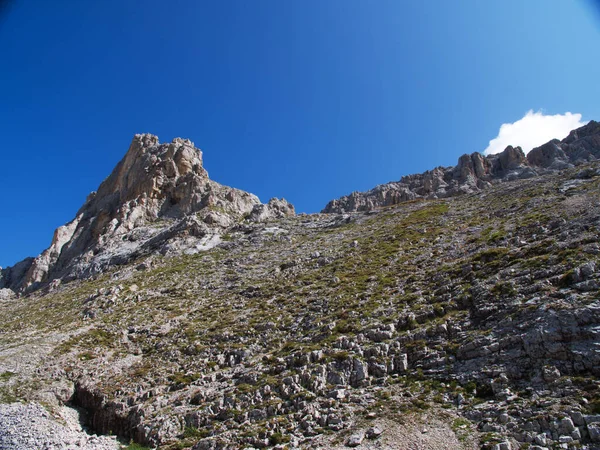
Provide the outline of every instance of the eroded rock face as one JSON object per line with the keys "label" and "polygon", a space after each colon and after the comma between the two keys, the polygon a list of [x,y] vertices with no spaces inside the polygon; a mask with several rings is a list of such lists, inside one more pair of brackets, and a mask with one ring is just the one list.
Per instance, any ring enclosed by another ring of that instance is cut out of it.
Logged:
{"label": "eroded rock face", "polygon": [[528,155],[528,161],[533,165],[546,168],[553,167],[559,167],[568,164],[568,158],[560,146],[560,142],[556,139],[532,150]]}
{"label": "eroded rock face", "polygon": [[[242,220],[248,219],[253,222],[266,222],[294,214],[294,207],[284,200],[273,199],[265,206],[252,194],[221,185],[209,179],[202,162],[202,153],[190,141],[178,138],[167,144],[160,144],[156,135],[142,134],[135,136],[126,155],[95,193],[91,194],[72,221],[56,230],[51,246],[37,257],[25,259],[14,266],[0,270],[0,288],[9,288],[16,292],[30,291],[50,281],[85,277],[151,252],[166,254],[200,251],[218,244],[218,234]],[[355,192],[330,202],[323,211],[327,213],[366,211],[420,198],[429,199],[444,198],[481,191],[495,183],[526,178],[571,167],[600,158],[600,123],[592,121],[585,126],[573,131],[563,141],[553,140],[531,151],[526,157],[520,148],[509,146],[501,154],[486,156],[477,153],[461,155],[455,167],[438,167],[425,173],[406,176],[399,181],[381,185],[364,193]]]}
{"label": "eroded rock face", "polygon": [[520,147],[508,146],[502,153],[486,156],[476,153],[461,155],[455,167],[438,167],[431,171],[403,177],[399,182],[392,182],[380,185],[364,193],[356,192],[329,202],[322,212],[327,213],[340,213],[354,211],[366,211],[420,198],[430,199],[443,198],[480,191],[495,183],[519,179],[524,179],[548,172],[562,170],[586,162],[592,161],[600,157],[600,123],[592,121],[585,126],[573,131],[562,142],[556,139],[530,151],[526,157]]}
{"label": "eroded rock face", "polygon": [[32,290],[53,279],[68,279],[84,277],[99,272],[112,265],[121,264],[148,252],[170,253],[199,251],[206,247],[206,241],[216,242],[210,235],[217,235],[246,216],[252,215],[257,221],[294,214],[293,206],[284,201],[274,199],[264,206],[255,195],[219,184],[211,180],[203,166],[201,151],[189,140],[177,138],[167,144],[160,144],[157,137],[149,134],[139,134],[134,136],[128,151],[110,175],[86,201],[72,221],[56,230],[50,247],[34,259],[29,259],[2,271],[0,286],[19,291]]}
{"label": "eroded rock face", "polygon": [[4,288],[7,289],[14,289],[15,286],[18,285],[32,265],[34,258],[29,257],[19,262],[13,266],[2,269],[0,269],[0,289]]}
{"label": "eroded rock face", "polygon": [[600,158],[600,123],[595,121],[591,121],[584,126],[570,132],[569,136],[562,141],[561,146],[571,161],[575,163],[583,161],[591,161]]}
{"label": "eroded rock face", "polygon": [[475,192],[490,186],[494,181],[503,180],[525,178],[535,175],[535,171],[531,169],[523,152],[519,147],[514,148],[509,146],[504,152],[498,155],[484,156],[479,153],[465,154],[460,157],[456,166],[452,167],[439,167],[421,174],[405,176],[398,182],[392,182],[380,185],[364,193],[354,192],[347,196],[331,201],[322,212],[327,213],[340,213],[354,211],[366,211],[380,207],[384,207],[419,198],[431,199],[448,197]]}
{"label": "eroded rock face", "polygon": [[265,222],[286,217],[295,215],[295,210],[292,204],[291,204],[284,199],[271,198],[267,204],[259,204],[254,206],[250,214],[249,219],[254,222]]}

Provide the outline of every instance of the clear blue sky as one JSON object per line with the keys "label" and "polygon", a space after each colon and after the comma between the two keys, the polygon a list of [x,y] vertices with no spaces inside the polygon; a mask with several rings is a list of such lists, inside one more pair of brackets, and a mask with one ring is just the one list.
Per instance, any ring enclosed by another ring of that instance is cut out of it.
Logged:
{"label": "clear blue sky", "polygon": [[10,265],[49,246],[54,228],[72,219],[90,191],[95,190],[126,151],[134,133],[156,133],[163,142],[179,136],[189,138],[204,151],[205,166],[213,180],[255,193],[264,201],[273,196],[288,198],[300,212],[316,212],[333,198],[441,165],[453,165],[464,152],[482,151],[504,122],[514,122],[531,109],[554,114],[569,111],[583,114],[583,120],[600,119],[600,18],[590,1],[566,0],[365,1],[342,0],[168,1],[39,1],[15,0],[0,16],[0,183],[2,198],[0,217],[0,266]]}

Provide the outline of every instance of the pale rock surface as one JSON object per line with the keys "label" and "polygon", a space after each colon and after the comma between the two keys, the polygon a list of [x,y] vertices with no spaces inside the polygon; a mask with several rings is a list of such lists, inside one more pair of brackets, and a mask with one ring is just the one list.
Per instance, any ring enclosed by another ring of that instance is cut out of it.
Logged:
{"label": "pale rock surface", "polygon": [[273,220],[295,215],[295,211],[293,205],[292,205],[284,199],[271,198],[267,204],[260,204],[254,205],[249,217],[250,221],[255,222],[266,222]]}
{"label": "pale rock surface", "polygon": [[79,416],[77,411],[66,407],[61,408],[56,417],[51,414],[38,404],[32,403],[25,405],[17,403],[0,405],[0,449],[11,450],[39,450],[68,449],[97,450],[114,450],[121,448],[115,437],[90,435],[83,430],[79,422]]}
{"label": "pale rock surface", "polygon": [[13,299],[15,296],[14,292],[13,291],[9,289],[3,288],[4,289],[0,289],[0,301],[5,301]]}
{"label": "pale rock surface", "polygon": [[202,153],[190,140],[176,138],[170,143],[160,144],[157,137],[149,134],[139,134],[134,136],[128,151],[107,179],[87,199],[72,221],[56,230],[50,247],[35,258],[29,258],[0,272],[0,288],[9,288],[17,292],[28,292],[56,279],[69,280],[93,275],[111,266],[123,264],[148,253],[174,254],[201,251],[206,248],[206,241],[217,242],[215,238],[204,238],[209,235],[217,235],[247,217],[259,222],[294,215],[294,207],[285,200],[273,199],[264,206],[255,195],[219,184],[211,180],[203,166]]}

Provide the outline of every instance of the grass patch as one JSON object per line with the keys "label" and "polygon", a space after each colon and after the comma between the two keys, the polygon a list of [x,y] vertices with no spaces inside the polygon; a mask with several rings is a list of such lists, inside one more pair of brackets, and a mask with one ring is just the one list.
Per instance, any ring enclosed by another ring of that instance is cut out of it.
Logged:
{"label": "grass patch", "polygon": [[130,442],[125,448],[125,450],[151,450],[150,448],[134,442]]}
{"label": "grass patch", "polygon": [[16,375],[16,373],[9,371],[5,371],[1,373],[0,374],[0,381],[2,382],[6,382]]}

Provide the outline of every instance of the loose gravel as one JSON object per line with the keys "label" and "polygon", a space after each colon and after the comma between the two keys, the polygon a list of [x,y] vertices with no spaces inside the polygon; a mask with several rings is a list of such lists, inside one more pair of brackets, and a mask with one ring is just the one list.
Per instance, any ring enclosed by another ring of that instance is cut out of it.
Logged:
{"label": "loose gravel", "polygon": [[121,448],[115,437],[90,435],[83,430],[79,422],[79,413],[74,409],[66,407],[61,408],[59,419],[54,417],[40,405],[35,403],[25,404],[13,403],[11,404],[0,404],[0,450],[69,450],[73,449],[96,450],[115,450]]}

